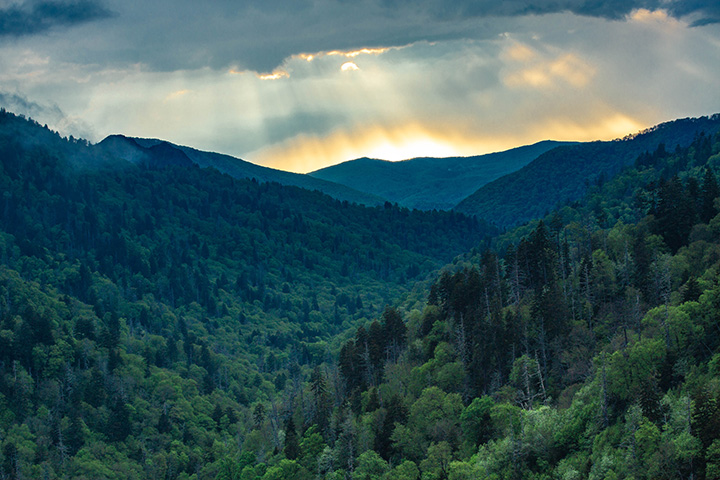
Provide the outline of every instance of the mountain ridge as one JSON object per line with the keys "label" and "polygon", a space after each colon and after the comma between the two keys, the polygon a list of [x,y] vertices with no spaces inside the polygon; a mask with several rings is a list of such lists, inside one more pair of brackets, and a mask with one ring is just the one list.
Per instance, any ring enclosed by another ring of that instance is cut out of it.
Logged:
{"label": "mountain ridge", "polygon": [[499,177],[517,170],[548,150],[572,143],[547,140],[533,144],[517,147],[505,151],[465,157],[420,157],[399,161],[389,161],[364,157],[352,160],[311,172],[307,175],[342,184],[357,190],[377,195],[409,208],[447,210],[452,208],[483,185]]}
{"label": "mountain ridge", "polygon": [[513,226],[541,216],[561,203],[578,200],[592,183],[611,177],[625,167],[631,164],[642,152],[653,151],[661,144],[671,141],[673,145],[666,145],[670,149],[687,146],[702,132],[710,132],[720,127],[720,113],[710,116],[679,119],[663,123],[623,138],[610,141],[598,141],[562,146],[548,151],[515,172],[499,178],[485,185],[456,205],[454,210],[470,215],[475,215],[502,227]]}
{"label": "mountain ridge", "polygon": [[107,152],[132,163],[148,159],[148,153],[159,146],[169,152],[168,146],[181,153],[192,163],[202,168],[212,167],[235,178],[255,179],[260,182],[275,182],[285,185],[290,185],[311,190],[317,190],[339,200],[370,206],[382,205],[386,199],[362,192],[357,191],[345,186],[295,173],[260,166],[233,156],[212,152],[203,151],[190,147],[178,145],[159,139],[129,137],[119,134],[107,137],[96,145]]}

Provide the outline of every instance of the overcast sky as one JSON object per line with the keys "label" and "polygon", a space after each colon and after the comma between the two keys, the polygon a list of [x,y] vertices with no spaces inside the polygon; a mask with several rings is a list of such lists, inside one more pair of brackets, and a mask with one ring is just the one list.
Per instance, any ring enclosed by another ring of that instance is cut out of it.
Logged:
{"label": "overcast sky", "polygon": [[176,143],[238,156],[257,163],[302,173],[363,155],[394,160],[419,156],[471,155],[501,150],[546,139],[585,140],[617,138],[667,120],[720,113],[720,3],[716,0],[511,0],[252,0],[248,1],[130,0],[0,0],[0,105],[17,113],[24,113],[65,133],[98,141],[112,133],[165,139]]}

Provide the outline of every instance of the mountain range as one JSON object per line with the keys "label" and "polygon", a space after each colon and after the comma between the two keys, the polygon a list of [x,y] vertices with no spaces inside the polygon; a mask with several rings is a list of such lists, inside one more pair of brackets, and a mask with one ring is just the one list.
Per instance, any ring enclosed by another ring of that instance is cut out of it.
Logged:
{"label": "mountain range", "polygon": [[365,158],[348,161],[303,175],[264,167],[230,156],[198,150],[155,139],[130,138],[119,135],[110,136],[95,146],[101,157],[122,159],[135,163],[142,161],[183,164],[192,163],[202,168],[211,167],[237,178],[251,178],[320,191],[337,199],[370,206],[380,205],[387,201],[410,209],[431,210],[453,210],[483,219],[500,227],[518,225],[543,214],[558,205],[578,200],[591,184],[611,177],[634,161],[639,154],[654,150],[661,144],[671,150],[688,146],[700,133],[712,131],[720,125],[720,114],[709,117],[679,119],[658,125],[645,131],[612,141],[578,142],[545,141],[500,152],[472,157],[418,158],[395,162]]}
{"label": "mountain range", "polygon": [[[720,478],[720,240],[720,117],[683,119],[619,141],[540,146],[550,148],[518,169],[486,184],[461,202],[470,213],[480,208],[504,230],[456,210],[415,210],[383,198],[369,207],[296,186],[244,177],[250,170],[273,176],[273,170],[254,170],[241,161],[153,140],[113,136],[96,145],[62,136],[35,122],[1,110],[0,123],[0,478],[226,480],[451,480],[493,479]],[[432,174],[432,159],[417,174],[407,176],[421,186]],[[376,172],[399,168],[381,163]],[[502,203],[516,197],[532,203]]]}
{"label": "mountain range", "polygon": [[345,185],[360,191],[371,193],[408,208],[448,210],[453,208],[464,199],[489,182],[520,169],[544,153],[566,143],[550,141],[544,141],[532,145],[515,148],[507,151],[471,157],[425,158],[417,158],[394,162],[365,158],[345,162],[309,173],[313,177]]}

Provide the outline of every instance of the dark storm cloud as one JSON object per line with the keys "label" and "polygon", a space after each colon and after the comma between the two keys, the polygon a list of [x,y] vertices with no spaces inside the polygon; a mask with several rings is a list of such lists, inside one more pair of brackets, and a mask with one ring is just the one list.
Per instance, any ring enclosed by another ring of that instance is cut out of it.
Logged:
{"label": "dark storm cloud", "polygon": [[11,37],[17,37],[41,33],[56,27],[66,27],[112,16],[111,12],[101,5],[89,0],[79,0],[70,2],[56,1],[44,1],[32,2],[0,9],[0,36]]}
{"label": "dark storm cloud", "polygon": [[683,1],[677,0],[671,4],[669,8],[671,13],[675,16],[680,17],[688,15],[697,17],[691,26],[701,26],[720,22],[720,2],[715,1],[693,0],[687,0]]}
{"label": "dark storm cloud", "polygon": [[[663,8],[676,18],[687,17],[697,25],[711,22],[720,17],[718,0],[513,0],[507,1],[487,0],[299,0],[249,0],[239,6],[234,2],[215,2],[203,4],[204,12],[191,17],[204,25],[185,29],[186,37],[181,37],[175,32],[178,44],[188,45],[188,50],[178,49],[185,56],[163,59],[153,53],[153,59],[164,69],[173,69],[176,62],[187,62],[192,68],[203,62],[216,69],[233,64],[243,68],[264,72],[273,70],[291,55],[337,49],[348,50],[366,47],[401,46],[417,42],[469,38],[491,38],[504,31],[508,20],[514,17],[568,12],[579,15],[616,20],[623,19],[634,10],[641,8],[652,10]],[[207,32],[209,28],[215,29],[216,35],[211,37]],[[185,40],[196,38],[192,44]],[[158,30],[158,35],[168,33]]]}
{"label": "dark storm cloud", "polygon": [[720,3],[714,0],[673,0],[669,1],[659,0],[539,0],[532,1],[522,0],[501,1],[493,0],[458,0],[451,2],[443,0],[380,0],[387,9],[419,8],[437,19],[451,19],[492,16],[499,17],[507,17],[568,12],[580,15],[617,20],[623,18],[634,10],[642,8],[650,10],[667,9],[670,14],[678,18],[690,15],[700,17],[695,23],[704,23],[715,21],[720,17]]}
{"label": "dark storm cloud", "polygon": [[0,36],[19,36],[42,32],[54,26],[70,25],[118,14],[113,20],[102,24],[102,28],[70,29],[63,39],[53,38],[53,44],[48,46],[55,58],[80,64],[109,65],[139,65],[154,71],[194,70],[202,68],[247,70],[268,73],[281,66],[284,60],[295,54],[377,47],[403,46],[419,42],[464,39],[489,39],[512,29],[512,20],[524,16],[569,12],[578,15],[620,20],[636,9],[665,9],[672,15],[698,26],[716,22],[720,16],[718,0],[450,0],[259,0],[198,2],[194,0],[103,0],[103,5],[87,0],[52,2],[44,1],[0,11]]}

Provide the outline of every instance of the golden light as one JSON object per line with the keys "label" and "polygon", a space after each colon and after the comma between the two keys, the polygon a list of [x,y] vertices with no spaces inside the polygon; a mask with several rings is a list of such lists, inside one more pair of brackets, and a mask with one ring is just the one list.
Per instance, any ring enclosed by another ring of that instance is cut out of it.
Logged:
{"label": "golden light", "polygon": [[245,159],[257,164],[294,172],[305,173],[344,161],[362,157],[367,157],[394,161],[420,157],[440,157],[473,155],[502,150],[514,146],[514,140],[496,138],[488,139],[462,137],[450,131],[438,131],[416,124],[384,127],[376,126],[357,127],[350,131],[338,130],[324,137],[305,135],[300,135],[279,144],[245,155]]}
{"label": "golden light", "polygon": [[597,140],[611,140],[625,137],[638,132],[649,126],[621,113],[610,113],[605,116],[582,123],[565,118],[549,119],[538,123],[538,126],[531,131],[531,135],[535,137],[559,140],[592,141]]}
{"label": "golden light", "polygon": [[456,124],[454,128],[416,124],[377,126],[360,126],[350,129],[339,129],[325,136],[299,135],[280,143],[256,151],[243,156],[248,161],[273,168],[300,173],[305,173],[349,160],[365,157],[394,161],[420,157],[433,157],[470,156],[502,151],[544,140],[579,141],[612,140],[633,134],[649,126],[624,114],[613,111],[606,111],[596,116],[580,121],[565,117],[551,116],[539,119],[511,134],[501,134],[490,129],[482,136],[475,134],[481,127],[460,129]]}
{"label": "golden light", "polygon": [[357,71],[361,69],[353,62],[347,62],[341,65],[341,71]]}
{"label": "golden light", "polygon": [[393,161],[403,160],[420,157],[446,157],[458,155],[457,150],[454,146],[437,139],[426,137],[416,137],[414,138],[405,138],[398,141],[387,140],[380,143],[366,151],[365,157],[375,158]]}
{"label": "golden light", "polygon": [[186,89],[182,89],[171,93],[165,98],[165,102],[173,100],[181,97],[184,96],[190,92],[190,91]]}
{"label": "golden light", "polygon": [[277,80],[283,78],[289,78],[289,74],[285,71],[277,71],[270,74],[262,74],[257,76],[262,80]]}
{"label": "golden light", "polygon": [[340,56],[348,58],[354,58],[363,55],[380,55],[392,49],[390,48],[361,48],[363,49],[356,50],[344,51],[340,50],[324,51],[312,53],[305,53],[294,55],[293,58],[296,58],[310,62],[316,59],[328,56]]}
{"label": "golden light", "polygon": [[596,73],[596,68],[572,53],[563,54],[553,59],[543,59],[531,62],[530,65],[525,65],[527,59],[532,58],[513,51],[517,50],[517,46],[512,46],[507,54],[508,58],[524,64],[518,69],[510,69],[504,76],[504,84],[511,87],[528,87],[539,88],[560,87],[568,85],[578,88],[584,87],[589,83]]}
{"label": "golden light", "polygon": [[596,73],[596,69],[573,54],[566,54],[552,62],[549,67],[551,74],[566,81],[568,83],[576,87],[582,87],[588,84],[591,79]]}
{"label": "golden light", "polygon": [[633,21],[647,23],[658,23],[677,22],[668,15],[667,11],[661,9],[652,11],[644,8],[633,10],[628,16],[628,18]]}
{"label": "golden light", "polygon": [[515,61],[526,62],[535,58],[536,52],[526,45],[520,43],[516,43],[507,49],[506,53],[509,58]]}
{"label": "golden light", "polygon": [[390,48],[363,48],[363,49],[351,51],[332,51],[327,53],[327,55],[339,55],[344,56],[348,58],[354,58],[360,55],[379,55],[388,51]]}

